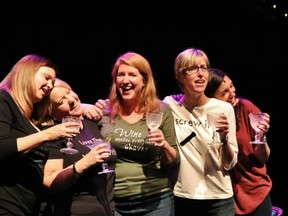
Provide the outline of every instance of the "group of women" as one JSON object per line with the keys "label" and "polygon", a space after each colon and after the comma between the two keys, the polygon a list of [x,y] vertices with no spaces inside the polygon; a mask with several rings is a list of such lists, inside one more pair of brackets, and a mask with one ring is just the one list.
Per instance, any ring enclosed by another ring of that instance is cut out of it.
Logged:
{"label": "group of women", "polygon": [[[174,67],[174,75],[182,93],[168,96],[161,100],[158,96],[152,69],[147,59],[135,52],[126,52],[117,58],[112,70],[112,86],[107,99],[100,99],[93,105],[82,104],[70,85],[56,77],[56,67],[46,58],[36,55],[28,55],[19,60],[0,84],[0,156],[2,172],[0,179],[0,214],[7,215],[151,215],[181,215],[192,212],[213,216],[252,215],[270,216],[272,205],[270,194],[272,183],[266,169],[266,163],[270,154],[270,150],[265,133],[269,130],[270,116],[266,113],[258,125],[260,131],[260,139],[265,141],[265,145],[253,145],[249,143],[254,137],[254,132],[249,123],[248,114],[252,112],[260,112],[260,109],[247,99],[236,97],[236,90],[228,75],[217,69],[210,68],[209,58],[204,51],[194,48],[187,48],[176,57]],[[163,112],[163,121],[157,130],[149,130],[145,122],[145,113],[149,111]],[[217,123],[218,144],[211,145],[212,130],[206,118],[209,112],[218,112],[222,114]],[[80,131],[70,128],[74,123],[60,123],[64,115],[73,115],[81,118]],[[65,146],[67,137],[73,137],[73,145],[80,153],[73,155],[60,153],[60,149]],[[116,172],[107,174],[98,174],[104,161]],[[110,151],[105,148],[104,140],[109,140],[113,147]],[[91,143],[100,139],[104,143],[91,148]],[[110,156],[103,154],[109,152]]]}

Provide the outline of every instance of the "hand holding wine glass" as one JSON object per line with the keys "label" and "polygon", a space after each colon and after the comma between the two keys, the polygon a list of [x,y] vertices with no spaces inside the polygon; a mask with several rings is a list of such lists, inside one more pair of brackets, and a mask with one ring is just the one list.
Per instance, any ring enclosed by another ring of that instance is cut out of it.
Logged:
{"label": "hand holding wine glass", "polygon": [[221,113],[208,113],[207,116],[207,121],[209,125],[209,127],[211,127],[213,131],[212,140],[212,142],[207,144],[222,144],[222,143],[218,141],[217,123],[217,120],[219,120],[221,115]]}
{"label": "hand holding wine glass", "polygon": [[[102,164],[102,171],[98,172],[98,174],[104,174],[114,172],[114,170],[109,169],[108,163],[104,162]],[[106,144],[106,148],[110,150],[110,153],[104,153],[101,155],[105,155],[110,156],[111,154],[111,143],[108,141],[104,141],[102,142]]]}
{"label": "hand holding wine glass", "polygon": [[[77,154],[78,152],[78,150],[73,148],[73,142],[72,144],[73,137],[68,137],[68,139],[67,144],[66,142],[67,147],[63,148],[60,149],[60,152],[63,153],[73,155],[73,154]],[[75,122],[79,124],[72,126],[70,127],[73,128],[79,131],[80,129],[80,125],[81,121],[80,117],[74,116],[64,116],[62,119],[62,123],[67,122]]]}
{"label": "hand holding wine glass", "polygon": [[[163,112],[146,112],[145,119],[146,117],[146,123],[148,127],[151,131],[155,130],[159,128],[162,122],[163,116]],[[155,143],[152,143],[148,141],[149,142],[144,142],[146,143],[153,144]]]}
{"label": "hand holding wine glass", "polygon": [[[249,143],[253,144],[265,144],[265,142],[260,140],[260,131],[259,124],[263,119],[265,114],[261,112],[257,113],[250,113],[249,116],[249,120],[252,127],[255,132],[254,140]],[[268,130],[268,127],[267,128]]]}
{"label": "hand holding wine glass", "polygon": [[[102,153],[102,155],[107,156],[111,156],[111,152],[112,148],[110,141],[106,140],[99,139],[95,140],[94,140],[93,144],[89,146],[90,145],[86,145],[91,149],[100,144],[106,144],[105,148],[111,151],[108,153],[106,152]],[[98,174],[102,174],[114,172],[116,171],[109,169],[108,163],[104,162],[102,164],[102,171],[98,172]]]}

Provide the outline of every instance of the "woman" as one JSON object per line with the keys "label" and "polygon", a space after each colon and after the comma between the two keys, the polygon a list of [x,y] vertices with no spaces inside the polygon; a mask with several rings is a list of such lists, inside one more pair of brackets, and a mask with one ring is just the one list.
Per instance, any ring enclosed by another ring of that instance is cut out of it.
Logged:
{"label": "woman", "polygon": [[[101,132],[104,137],[111,137],[111,143],[117,152],[118,160],[116,166],[116,178],[114,194],[116,209],[115,215],[161,215],[174,216],[174,203],[172,189],[173,184],[172,174],[177,170],[180,159],[175,137],[175,132],[173,122],[173,117],[170,108],[157,97],[155,84],[151,68],[149,62],[142,56],[133,52],[128,52],[119,56],[113,68],[112,73],[113,84],[109,96],[109,104],[107,100],[100,100],[102,104],[98,103],[98,106],[103,109],[104,115],[99,122],[101,126]],[[145,121],[145,113],[149,111],[158,111],[163,112],[163,120],[159,129],[149,131]],[[97,112],[95,117],[99,117],[99,112]],[[145,142],[148,137],[149,143]]]}
{"label": "woman", "polygon": [[264,145],[258,144],[253,145],[248,143],[254,139],[254,132],[249,122],[248,114],[252,112],[260,112],[260,109],[247,99],[238,97],[236,95],[236,90],[231,79],[223,71],[211,67],[210,72],[209,82],[205,92],[208,97],[214,97],[220,100],[228,102],[232,104],[234,108],[236,117],[236,132],[238,147],[239,145],[238,161],[235,167],[230,171],[234,192],[234,196],[236,207],[236,215],[271,216],[272,206],[270,195],[270,193],[272,186],[272,182],[267,172],[266,161],[267,163],[270,153],[270,149],[265,135],[269,128],[270,117],[266,112],[262,120],[257,127],[261,130],[260,139],[265,141]]}
{"label": "woman", "polygon": [[[47,128],[47,122],[54,119],[54,123],[59,123],[64,116],[76,116],[81,118],[80,128],[80,132],[72,138],[73,148],[78,150],[77,154],[64,154],[60,152],[61,148],[66,147],[67,140],[63,139],[56,141],[52,141],[48,143],[49,155],[44,170],[44,183],[49,189],[51,195],[51,199],[43,210],[50,216],[57,215],[65,216],[72,215],[78,215],[92,216],[97,215],[114,216],[114,205],[113,196],[115,173],[99,174],[102,169],[103,161],[109,165],[109,169],[114,170],[116,161],[116,154],[115,150],[109,150],[104,143],[104,139],[101,135],[98,126],[94,121],[83,119],[82,114],[81,102],[78,96],[67,83],[60,79],[56,79],[54,87],[49,96],[48,104],[40,107],[48,107],[48,109],[38,110],[39,122],[44,122]],[[113,152],[111,156],[102,153],[109,153]]]}
{"label": "woman", "polygon": [[[177,96],[166,96],[163,101],[170,105],[174,116],[174,121],[179,147],[181,162],[177,181],[174,187],[175,209],[177,215],[182,215],[182,212],[196,212],[200,215],[211,216],[234,216],[235,210],[233,199],[233,193],[229,171],[236,165],[238,149],[236,139],[235,117],[233,107],[228,103],[206,96],[204,92],[208,82],[209,72],[209,60],[205,52],[194,48],[190,48],[183,51],[176,57],[174,67],[175,76],[180,88],[184,93]],[[212,126],[207,123],[207,114],[211,112],[223,113],[217,122],[217,131],[219,136],[216,140],[223,144],[210,144],[212,141]]]}
{"label": "woman", "polygon": [[37,55],[31,54],[25,56],[18,61],[0,84],[0,162],[1,166],[0,179],[0,215],[34,216],[38,214],[39,206],[43,196],[42,192],[46,190],[43,186],[43,167],[47,157],[47,152],[44,145],[41,145],[44,141],[53,140],[63,137],[71,137],[68,132],[75,133],[78,132],[67,127],[75,124],[71,123],[61,124],[44,131],[40,131],[30,120],[31,119],[34,105],[45,98],[50,92],[53,87],[56,74],[56,67],[52,62],[44,57]]}

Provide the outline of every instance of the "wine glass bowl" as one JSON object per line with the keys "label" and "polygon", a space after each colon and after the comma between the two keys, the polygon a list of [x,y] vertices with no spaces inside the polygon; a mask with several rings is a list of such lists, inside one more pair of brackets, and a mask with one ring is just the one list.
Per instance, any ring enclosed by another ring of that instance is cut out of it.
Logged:
{"label": "wine glass bowl", "polygon": [[207,144],[222,144],[222,143],[218,141],[217,124],[217,120],[220,118],[221,114],[222,113],[207,113],[207,121],[209,125],[209,127],[211,127],[213,131],[212,140],[212,142]]}
{"label": "wine glass bowl", "polygon": [[[110,141],[106,140],[98,139],[96,140],[95,140],[91,146],[89,145],[88,147],[91,149],[97,145],[102,144],[106,144],[105,148],[110,150],[110,153],[104,152],[106,153],[102,153],[102,155],[111,156],[111,152],[112,148]],[[102,164],[102,171],[98,172],[98,174],[102,174],[115,172],[115,170],[113,170],[109,169],[108,163],[104,162]]]}
{"label": "wine glass bowl", "polygon": [[[109,169],[108,163],[104,162],[102,164],[102,171],[98,172],[98,174],[102,174],[114,172],[114,170]],[[111,143],[110,142],[105,140],[106,141],[101,142],[107,144],[106,147],[108,149],[111,151]],[[111,152],[109,153],[103,153],[103,155],[105,155],[110,156],[111,154]]]}
{"label": "wine glass bowl", "polygon": [[[73,142],[72,144],[73,137],[68,137],[68,142],[67,140],[66,146],[65,148],[61,148],[60,151],[62,153],[73,155],[73,154],[77,154],[78,152],[78,150],[73,148]],[[79,124],[77,125],[70,126],[70,128],[73,128],[79,131],[80,129],[80,121],[81,121],[80,117],[74,116],[64,116],[62,119],[62,123],[67,122],[75,122]]]}
{"label": "wine glass bowl", "polygon": [[163,112],[147,112],[145,117],[146,119],[146,123],[149,129],[151,130],[155,130],[159,128],[162,122],[163,116]]}
{"label": "wine glass bowl", "polygon": [[264,142],[260,140],[259,134],[260,130],[258,127],[259,122],[262,120],[264,113],[260,112],[256,113],[249,113],[249,118],[250,124],[253,129],[255,132],[254,140],[249,143],[254,144],[264,144]]}
{"label": "wine glass bowl", "polygon": [[[145,119],[146,119],[146,123],[148,127],[151,131],[154,130],[158,129],[160,126],[162,122],[163,116],[163,112],[155,112],[149,111],[151,112],[146,112]],[[146,139],[145,143],[153,144],[155,143],[148,142],[150,141]]]}

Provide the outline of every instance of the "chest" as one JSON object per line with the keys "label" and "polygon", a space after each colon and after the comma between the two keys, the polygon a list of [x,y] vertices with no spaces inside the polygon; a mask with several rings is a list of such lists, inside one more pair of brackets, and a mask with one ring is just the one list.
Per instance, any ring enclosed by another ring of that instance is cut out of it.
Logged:
{"label": "chest", "polygon": [[131,114],[127,115],[120,115],[123,120],[130,124],[133,124],[137,122],[142,119],[144,115],[142,114],[144,113],[141,114],[133,112]]}

